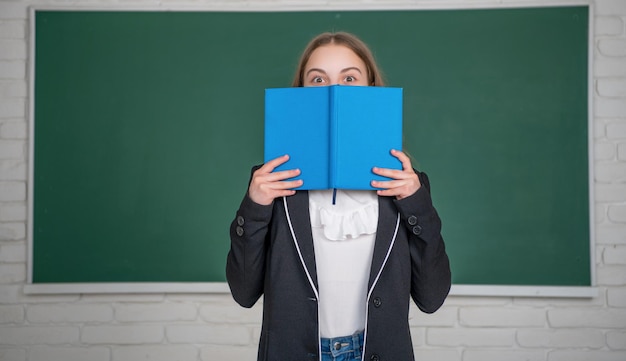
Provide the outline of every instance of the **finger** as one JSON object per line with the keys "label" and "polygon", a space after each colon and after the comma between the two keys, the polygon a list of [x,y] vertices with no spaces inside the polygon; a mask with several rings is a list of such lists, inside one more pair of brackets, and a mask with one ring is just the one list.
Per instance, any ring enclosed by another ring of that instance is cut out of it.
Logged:
{"label": "finger", "polygon": [[302,180],[297,180],[295,181],[281,182],[267,183],[261,187],[265,194],[269,195],[269,198],[273,199],[285,196],[290,196],[295,194],[295,188],[299,187],[303,184]]}
{"label": "finger", "polygon": [[267,183],[263,186],[268,190],[277,191],[296,188],[302,186],[303,182],[302,180],[293,180],[291,181],[283,181],[277,182]]}
{"label": "finger", "polygon": [[302,172],[298,169],[288,170],[275,172],[264,174],[258,176],[259,180],[266,182],[276,182],[285,180],[291,178],[297,177]]}
{"label": "finger", "polygon": [[294,195],[296,192],[296,191],[291,189],[287,189],[287,190],[278,191],[275,193],[273,198],[275,199],[276,198],[286,197]]}
{"label": "finger", "polygon": [[[421,186],[419,179],[416,174],[412,171],[412,175],[403,179],[397,179],[386,181],[381,181],[373,180],[371,183],[372,187],[377,188],[382,191],[378,193],[379,195],[390,196],[395,196],[399,199],[406,197],[416,192]],[[407,172],[403,172],[406,174]]]}
{"label": "finger", "polygon": [[400,193],[395,189],[380,189],[382,190],[377,190],[377,194],[380,196],[389,196],[387,197],[394,196],[398,196]]}
{"label": "finger", "polygon": [[405,185],[407,183],[403,180],[402,180],[380,181],[375,180],[371,182],[372,187],[380,189],[393,189],[401,187]]}
{"label": "finger", "polygon": [[404,152],[394,149],[392,149],[390,153],[398,159],[399,159],[402,164],[402,168],[405,170],[412,169],[412,167],[410,159]]}
{"label": "finger", "polygon": [[393,187],[380,189],[377,190],[377,194],[381,196],[395,196],[398,200],[409,196],[418,190],[413,187],[408,183],[397,187]]}
{"label": "finger", "polygon": [[303,184],[303,180],[299,180],[280,182],[257,182],[253,181],[249,188],[249,196],[255,203],[267,205],[271,204],[275,198],[286,196],[290,196],[296,193],[293,188],[299,187]]}
{"label": "finger", "polygon": [[393,179],[406,179],[411,177],[414,173],[411,167],[411,173],[406,170],[396,170],[398,169],[381,168],[375,167],[371,170],[377,175]]}
{"label": "finger", "polygon": [[261,167],[256,171],[261,171],[261,173],[270,173],[277,167],[285,163],[289,160],[289,155],[285,155],[278,157],[271,160],[267,162]]}

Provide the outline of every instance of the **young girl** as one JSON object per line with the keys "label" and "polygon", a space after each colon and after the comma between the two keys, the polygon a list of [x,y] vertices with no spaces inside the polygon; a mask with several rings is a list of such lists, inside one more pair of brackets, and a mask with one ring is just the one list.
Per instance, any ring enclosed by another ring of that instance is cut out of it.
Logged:
{"label": "young girl", "polygon": [[[410,297],[423,312],[433,313],[441,306],[448,294],[451,282],[449,263],[441,233],[441,222],[432,204],[428,179],[424,173],[414,171],[408,156],[400,150],[390,150],[402,164],[402,171],[374,167],[373,172],[391,180],[371,182],[378,191],[338,190],[334,206],[332,191],[294,191],[303,181],[291,179],[301,174],[298,169],[274,172],[275,168],[289,160],[288,154],[253,168],[249,187],[230,229],[231,247],[227,260],[227,278],[234,300],[244,307],[252,307],[264,294],[262,327],[259,346],[258,360],[284,361],[317,360],[335,360],[409,361],[414,359],[408,319]],[[292,86],[360,85],[365,86],[383,86],[381,75],[367,46],[354,36],[346,33],[324,33],[313,39],[303,53]]]}

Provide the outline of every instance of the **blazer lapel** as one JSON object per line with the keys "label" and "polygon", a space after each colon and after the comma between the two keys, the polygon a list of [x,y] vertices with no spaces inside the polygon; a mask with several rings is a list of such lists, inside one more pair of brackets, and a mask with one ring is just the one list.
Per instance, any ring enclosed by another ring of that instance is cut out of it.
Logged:
{"label": "blazer lapel", "polygon": [[311,226],[310,221],[309,204],[308,191],[299,191],[294,195],[289,197],[285,197],[287,208],[288,216],[290,220],[295,237],[295,241],[307,272],[315,288],[315,292],[319,291],[318,285],[316,269],[315,257]]}
{"label": "blazer lapel", "polygon": [[370,275],[368,285],[368,294],[377,280],[379,275],[383,268],[393,243],[396,233],[398,214],[392,199],[389,197],[379,197],[379,212],[377,230],[372,261]]}

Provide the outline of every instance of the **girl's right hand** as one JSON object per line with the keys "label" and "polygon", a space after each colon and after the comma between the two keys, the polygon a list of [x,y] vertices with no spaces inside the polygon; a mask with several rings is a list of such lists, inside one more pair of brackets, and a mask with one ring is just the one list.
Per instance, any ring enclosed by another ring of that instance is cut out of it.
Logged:
{"label": "girl's right hand", "polygon": [[270,205],[275,198],[296,194],[294,188],[301,186],[303,182],[302,180],[294,180],[286,181],[286,179],[292,178],[297,176],[301,173],[299,169],[286,170],[272,173],[275,168],[289,160],[289,156],[285,155],[269,161],[254,172],[251,181],[248,192],[250,199],[256,203],[263,205]]}

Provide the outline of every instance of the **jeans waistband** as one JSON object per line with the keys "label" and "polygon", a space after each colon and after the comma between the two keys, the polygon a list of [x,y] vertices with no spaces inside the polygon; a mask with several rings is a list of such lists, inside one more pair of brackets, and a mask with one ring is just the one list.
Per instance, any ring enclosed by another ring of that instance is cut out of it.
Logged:
{"label": "jeans waistband", "polygon": [[352,335],[348,336],[329,338],[321,338],[321,353],[331,353],[335,357],[342,354],[349,352],[354,352],[355,359],[360,359],[363,345],[364,341],[364,332],[359,332]]}

